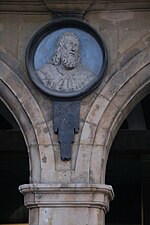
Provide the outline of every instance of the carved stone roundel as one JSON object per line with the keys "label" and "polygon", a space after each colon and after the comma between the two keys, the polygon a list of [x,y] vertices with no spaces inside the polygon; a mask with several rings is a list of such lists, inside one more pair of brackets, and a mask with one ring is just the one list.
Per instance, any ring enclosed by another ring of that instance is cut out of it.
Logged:
{"label": "carved stone roundel", "polygon": [[31,40],[27,49],[26,56],[26,66],[29,74],[32,80],[41,90],[55,99],[78,99],[83,97],[95,89],[99,84],[106,68],[107,60],[107,56],[105,48],[100,36],[95,30],[86,23],[79,20],[71,19],[58,19],[43,27],[35,34]]}

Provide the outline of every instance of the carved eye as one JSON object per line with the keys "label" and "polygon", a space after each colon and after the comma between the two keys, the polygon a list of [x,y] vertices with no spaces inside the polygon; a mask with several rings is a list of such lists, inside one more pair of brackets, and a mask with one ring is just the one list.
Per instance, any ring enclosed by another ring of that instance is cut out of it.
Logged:
{"label": "carved eye", "polygon": [[67,43],[66,42],[65,47],[67,50],[73,49],[73,44],[71,43]]}

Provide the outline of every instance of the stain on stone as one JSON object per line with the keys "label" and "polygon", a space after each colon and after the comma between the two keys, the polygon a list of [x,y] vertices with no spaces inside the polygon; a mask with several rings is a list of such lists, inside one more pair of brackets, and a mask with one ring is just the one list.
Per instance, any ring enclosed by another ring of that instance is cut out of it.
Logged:
{"label": "stain on stone", "polygon": [[53,223],[53,222],[52,218],[48,218],[48,225],[52,225]]}
{"label": "stain on stone", "polygon": [[45,129],[44,127],[44,132],[46,135],[49,131],[47,127]]}
{"label": "stain on stone", "polygon": [[37,129],[37,134],[40,135],[41,133],[41,128],[39,126]]}
{"label": "stain on stone", "polygon": [[98,110],[100,106],[97,104],[96,105],[96,109]]}
{"label": "stain on stone", "polygon": [[46,163],[47,161],[47,157],[45,155],[42,159],[43,163]]}

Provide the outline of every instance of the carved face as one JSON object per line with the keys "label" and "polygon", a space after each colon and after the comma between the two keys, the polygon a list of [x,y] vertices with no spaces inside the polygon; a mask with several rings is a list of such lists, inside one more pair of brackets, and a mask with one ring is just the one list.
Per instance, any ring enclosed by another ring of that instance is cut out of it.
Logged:
{"label": "carved face", "polygon": [[62,43],[61,56],[61,61],[64,66],[69,69],[73,69],[73,68],[77,67],[77,66],[79,62],[79,41],[77,37],[74,33],[65,33],[65,37],[64,35],[61,45]]}

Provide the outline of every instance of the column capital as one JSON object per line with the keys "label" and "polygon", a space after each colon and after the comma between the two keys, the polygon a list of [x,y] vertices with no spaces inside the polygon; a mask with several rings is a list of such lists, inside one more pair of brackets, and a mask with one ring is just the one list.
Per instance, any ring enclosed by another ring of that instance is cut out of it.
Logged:
{"label": "column capital", "polygon": [[19,188],[20,192],[24,195],[24,200],[25,204],[28,208],[45,207],[55,208],[58,207],[65,207],[70,208],[68,207],[85,208],[95,208],[102,209],[106,212],[108,212],[109,208],[109,203],[114,197],[113,189],[110,185],[98,184],[78,184],[80,183],[72,184],[44,184],[42,183],[38,184],[32,183],[34,184],[25,184],[20,186]]}

